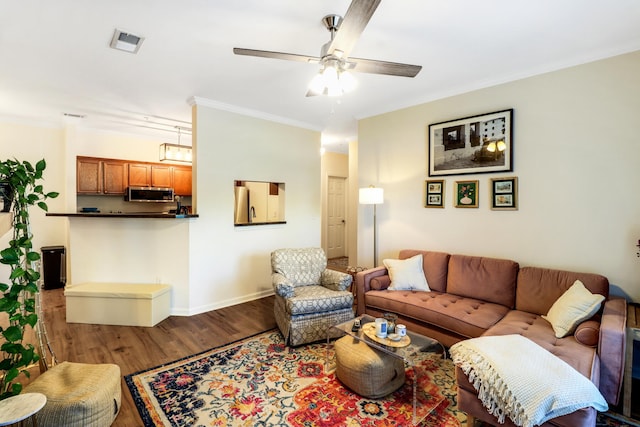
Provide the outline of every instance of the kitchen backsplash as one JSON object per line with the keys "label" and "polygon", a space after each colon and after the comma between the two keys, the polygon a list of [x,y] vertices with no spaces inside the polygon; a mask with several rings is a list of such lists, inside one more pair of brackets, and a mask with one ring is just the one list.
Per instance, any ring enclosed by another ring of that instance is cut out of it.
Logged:
{"label": "kitchen backsplash", "polygon": [[[84,208],[97,208],[100,212],[107,213],[132,213],[143,212],[158,213],[167,212],[176,208],[176,202],[153,203],[147,202],[125,202],[123,196],[92,196],[86,195],[84,196],[77,196],[77,212],[79,212]],[[182,197],[180,202],[182,206],[191,206],[192,202],[192,197]]]}

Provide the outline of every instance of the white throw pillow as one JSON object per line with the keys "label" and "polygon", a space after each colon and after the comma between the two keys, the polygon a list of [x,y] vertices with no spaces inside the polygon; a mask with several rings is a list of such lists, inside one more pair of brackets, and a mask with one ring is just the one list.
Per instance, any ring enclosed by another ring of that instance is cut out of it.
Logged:
{"label": "white throw pillow", "polygon": [[423,255],[419,254],[405,260],[391,259],[382,260],[389,273],[391,283],[388,290],[409,290],[430,291],[423,269]]}
{"label": "white throw pillow", "polygon": [[546,316],[541,317],[550,322],[557,338],[562,338],[573,333],[579,324],[593,316],[600,308],[601,304],[605,297],[599,294],[592,294],[584,285],[580,280],[576,280],[572,286],[564,292],[562,296],[553,304]]}

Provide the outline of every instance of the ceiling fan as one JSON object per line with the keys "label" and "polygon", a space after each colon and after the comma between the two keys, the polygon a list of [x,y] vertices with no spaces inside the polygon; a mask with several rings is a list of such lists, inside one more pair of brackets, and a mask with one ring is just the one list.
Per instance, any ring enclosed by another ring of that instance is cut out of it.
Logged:
{"label": "ceiling fan", "polygon": [[355,80],[351,75],[349,71],[396,76],[415,77],[423,67],[415,65],[349,57],[350,53],[379,4],[381,0],[353,0],[343,18],[334,14],[325,16],[322,21],[331,34],[331,40],[323,46],[319,57],[296,54],[241,48],[233,48],[235,54],[320,64],[320,72],[310,83],[307,96],[322,95],[337,96],[349,91],[355,87]]}

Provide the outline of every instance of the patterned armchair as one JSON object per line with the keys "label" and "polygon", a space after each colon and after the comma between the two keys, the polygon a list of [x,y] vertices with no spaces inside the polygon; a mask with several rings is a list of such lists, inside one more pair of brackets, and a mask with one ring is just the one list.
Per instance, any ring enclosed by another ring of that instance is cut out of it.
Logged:
{"label": "patterned armchair", "polygon": [[324,251],[320,248],[305,248],[303,249],[278,249],[271,253],[272,281],[275,292],[275,318],[279,328],[288,344],[294,346],[326,339],[328,328],[353,318],[353,295],[348,289],[352,279],[351,275],[332,270],[326,269],[327,261]]}

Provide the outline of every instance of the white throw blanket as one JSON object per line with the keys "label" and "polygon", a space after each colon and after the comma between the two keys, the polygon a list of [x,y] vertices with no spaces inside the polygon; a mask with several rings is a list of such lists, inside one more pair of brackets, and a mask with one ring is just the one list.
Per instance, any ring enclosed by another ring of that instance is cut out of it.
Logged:
{"label": "white throw blanket", "polygon": [[478,392],[478,396],[489,412],[503,424],[506,415],[518,426],[529,427],[542,424],[550,419],[571,413],[585,407],[592,406],[599,411],[606,411],[608,406],[604,398],[594,384],[568,364],[527,338],[519,335],[507,335],[505,336],[488,336],[461,341],[450,348],[450,352],[453,362],[460,367]]}

